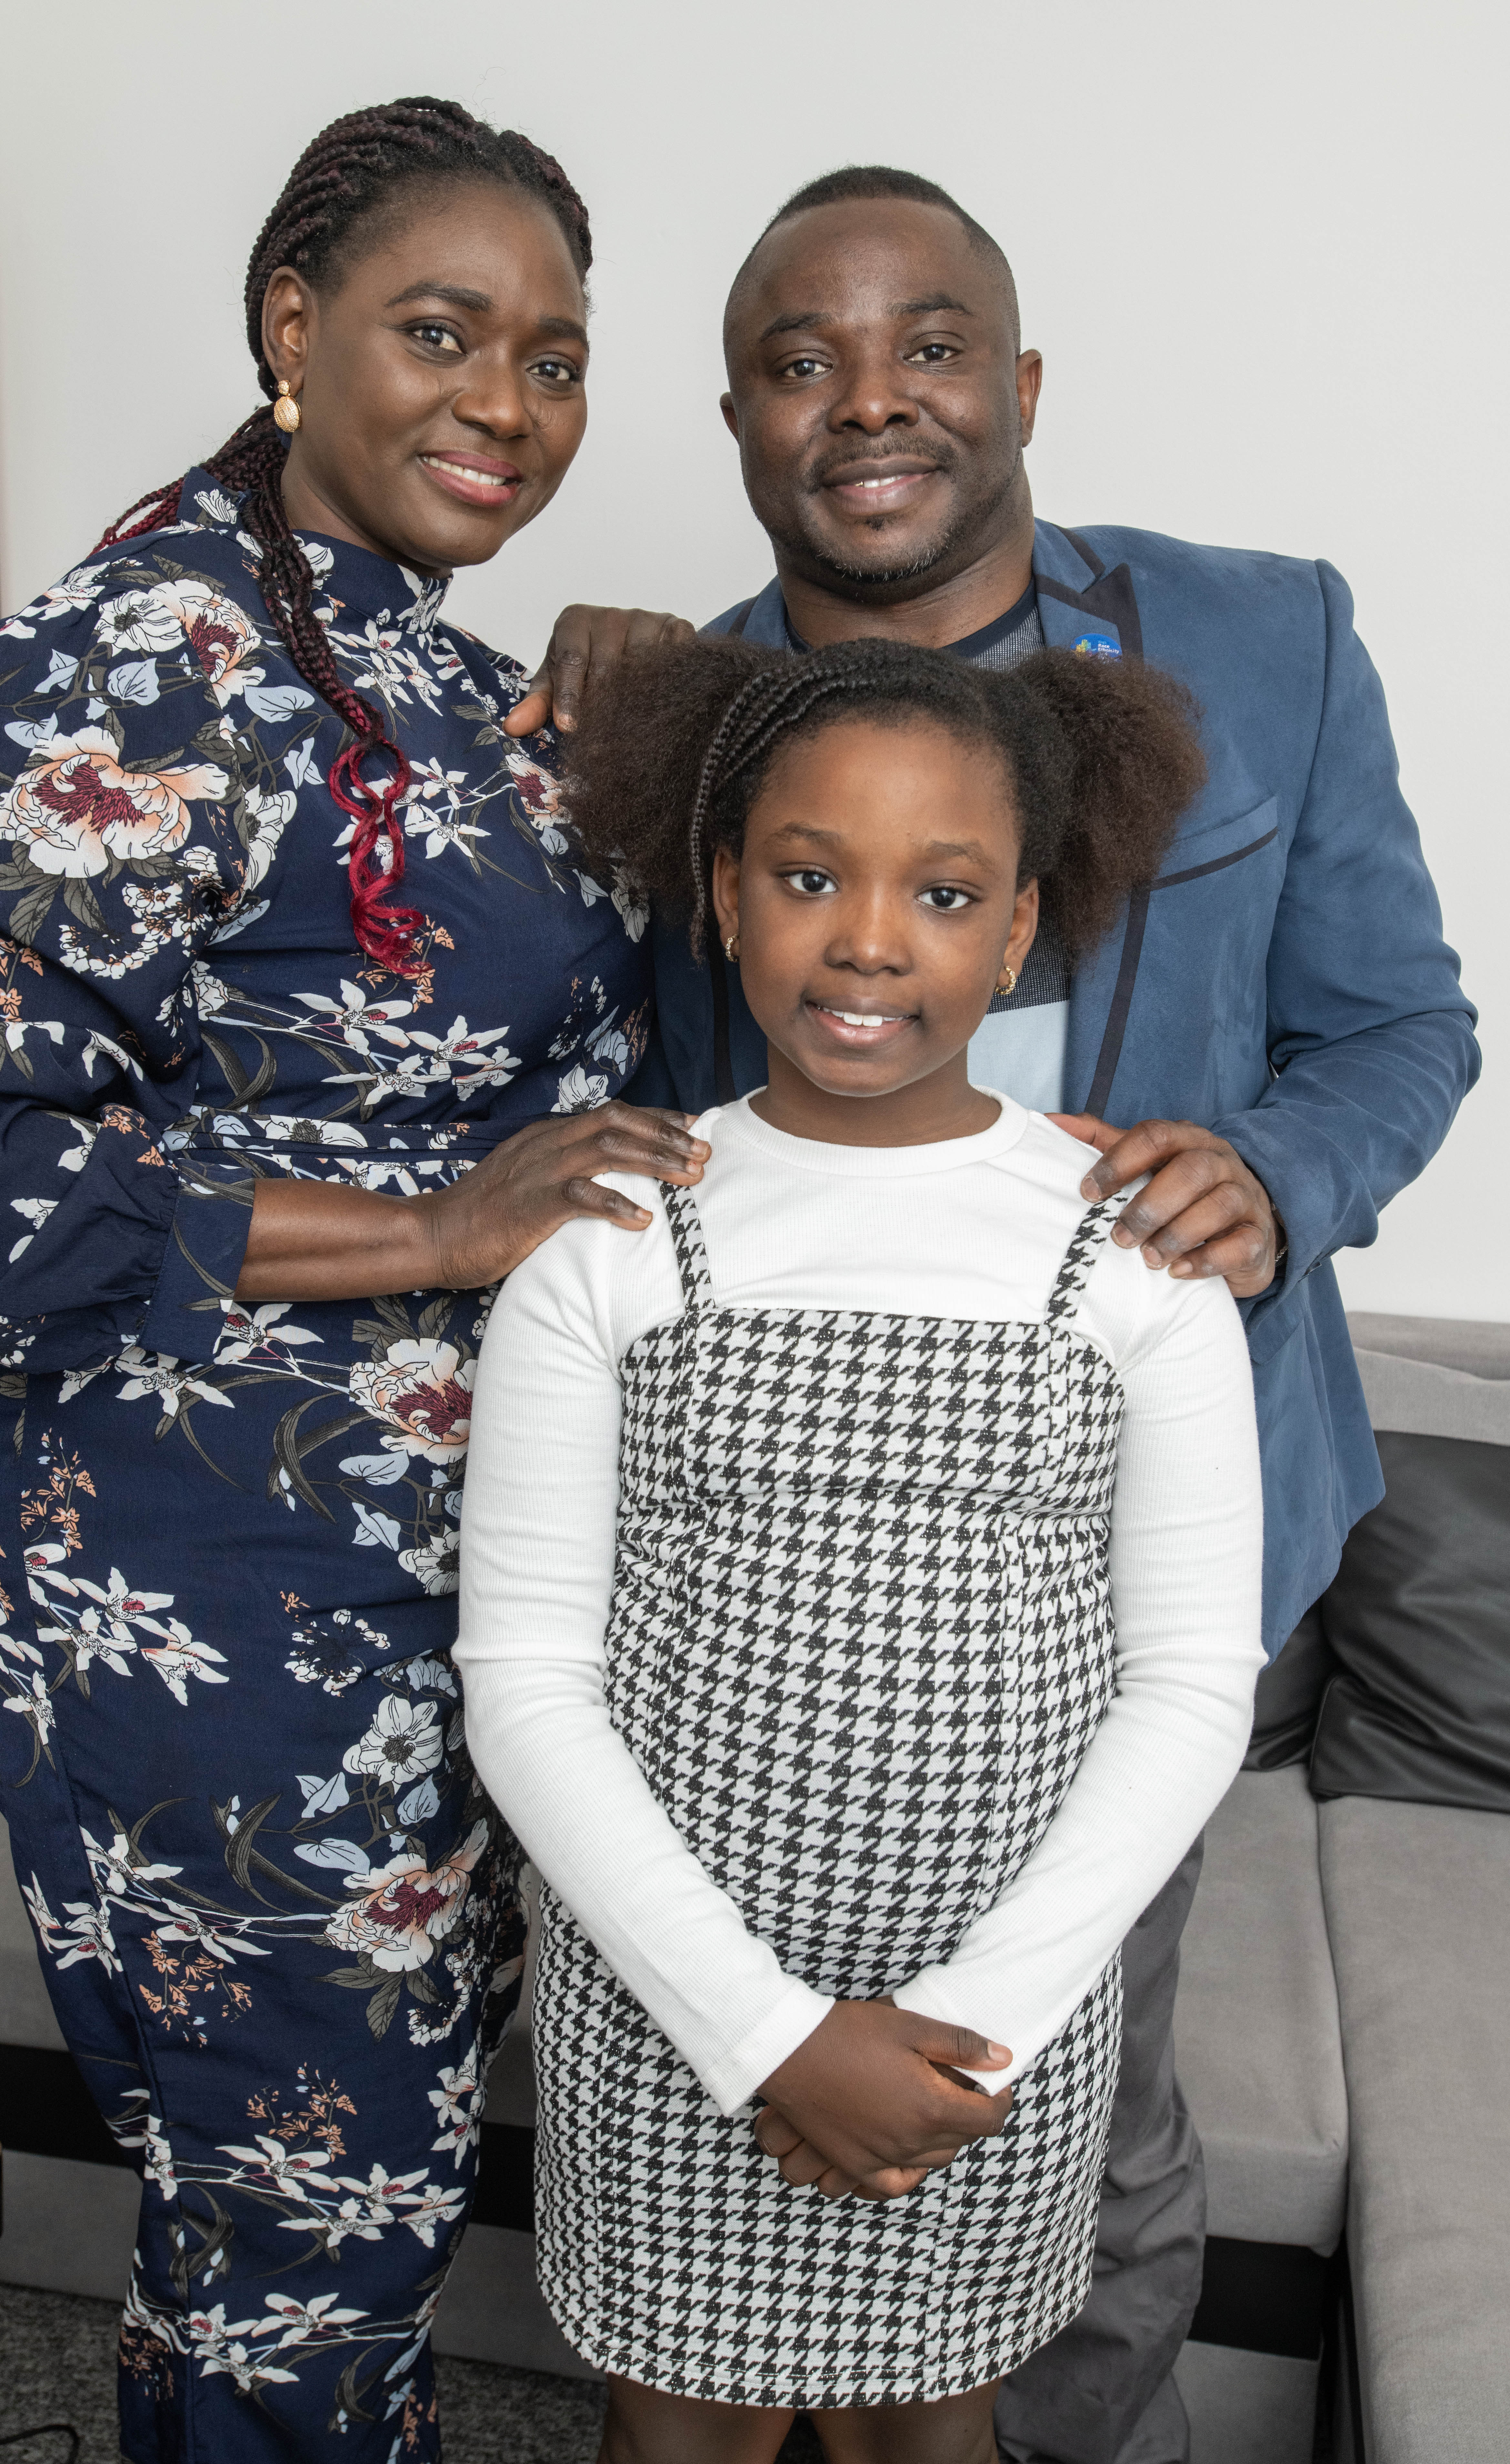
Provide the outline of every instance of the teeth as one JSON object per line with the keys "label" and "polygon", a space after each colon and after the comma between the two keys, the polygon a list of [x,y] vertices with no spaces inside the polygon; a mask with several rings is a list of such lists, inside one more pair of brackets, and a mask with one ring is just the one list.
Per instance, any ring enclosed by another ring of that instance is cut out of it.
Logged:
{"label": "teeth", "polygon": [[841,1023],[859,1027],[872,1026],[884,1023],[898,1023],[902,1014],[848,1013],[830,1011]]}
{"label": "teeth", "polygon": [[428,467],[451,473],[474,483],[502,489],[510,483],[502,476],[459,464],[440,456],[421,455],[421,460]]}

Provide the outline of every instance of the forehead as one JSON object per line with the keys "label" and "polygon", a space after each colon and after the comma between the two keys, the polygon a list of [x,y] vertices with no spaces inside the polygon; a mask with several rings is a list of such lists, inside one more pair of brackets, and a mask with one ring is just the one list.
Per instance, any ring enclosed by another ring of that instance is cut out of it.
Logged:
{"label": "forehead", "polygon": [[837,328],[892,320],[923,301],[947,297],[969,311],[987,334],[1006,327],[1010,311],[1001,261],[974,243],[958,220],[942,208],[903,200],[851,200],[808,209],[777,226],[759,243],[732,291],[726,314],[726,340],[732,347],[749,347],[779,319],[821,319]]}
{"label": "forehead", "polygon": [[581,316],[582,285],[564,234],[549,208],[528,191],[492,181],[448,182],[405,189],[381,201],[353,227],[332,268],[339,286],[369,290],[383,299],[422,282],[472,290],[497,298],[524,285],[546,306],[558,307],[558,293],[574,303],[567,313]]}

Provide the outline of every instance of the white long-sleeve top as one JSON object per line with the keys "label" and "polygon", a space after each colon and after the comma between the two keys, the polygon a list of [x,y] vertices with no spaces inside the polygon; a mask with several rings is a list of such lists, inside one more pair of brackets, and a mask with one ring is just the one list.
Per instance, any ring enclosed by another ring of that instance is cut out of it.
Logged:
{"label": "white long-sleeve top", "polygon": [[[613,1587],[623,1356],[643,1332],[679,1318],[685,1306],[669,1228],[655,1182],[604,1175],[655,1214],[643,1233],[579,1219],[557,1233],[511,1276],[491,1319],[479,1362],[462,1532],[459,1644],[470,1747],[483,1780],[532,1860],[726,2114],[736,2109],[821,2020],[830,1999],[789,1975],[684,1845],[611,1722],[603,1701],[604,1641]],[[1089,1277],[1074,1323],[1117,1372],[1125,1394],[1108,1565],[1116,1631],[1116,1696],[1045,1836],[995,1904],[967,1929],[953,1955],[896,1991],[900,2005],[970,2027],[1012,2049],[1014,2077],[1055,2036],[1225,1793],[1245,1750],[1260,1649],[1261,1506],[1251,1372],[1236,1309],[1222,1282],[1175,1281],[1107,1241]],[[1085,1203],[1078,1191],[1090,1151],[1004,1097],[996,1123],[978,1135],[903,1149],[829,1146],[777,1133],[742,1103],[704,1114],[697,1129],[713,1150],[696,1196],[716,1301],[732,1309],[829,1309],[995,1321],[1038,1320]]]}

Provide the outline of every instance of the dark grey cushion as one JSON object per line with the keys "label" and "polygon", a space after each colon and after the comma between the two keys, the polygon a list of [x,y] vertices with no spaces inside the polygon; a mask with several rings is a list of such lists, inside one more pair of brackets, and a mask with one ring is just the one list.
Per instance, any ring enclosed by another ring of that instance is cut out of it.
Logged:
{"label": "dark grey cushion", "polygon": [[1380,1431],[1378,1439],[1387,1497],[1350,1534],[1338,1576],[1322,1603],[1325,1636],[1339,1665],[1322,1706],[1311,1761],[1311,1788],[1322,1798],[1351,1794],[1510,1813],[1510,1447],[1465,1439]]}
{"label": "dark grey cushion", "polygon": [[1326,1638],[1320,1603],[1311,1609],[1257,1682],[1253,1729],[1243,1770],[1271,1771],[1308,1762],[1323,1699],[1337,1665]]}

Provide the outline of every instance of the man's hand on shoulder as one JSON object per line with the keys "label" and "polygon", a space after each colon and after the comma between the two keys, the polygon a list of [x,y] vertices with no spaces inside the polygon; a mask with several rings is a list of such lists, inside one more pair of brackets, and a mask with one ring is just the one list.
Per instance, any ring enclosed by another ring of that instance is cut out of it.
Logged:
{"label": "man's hand on shoulder", "polygon": [[1086,1199],[1105,1199],[1147,1172],[1152,1177],[1127,1205],[1111,1236],[1122,1247],[1139,1247],[1149,1268],[1167,1268],[1173,1278],[1225,1278],[1236,1299],[1254,1297],[1272,1285],[1284,1252],[1283,1228],[1262,1185],[1229,1142],[1189,1122],[1149,1119],[1123,1132],[1090,1115],[1048,1115],[1066,1133],[1100,1150],[1101,1159],[1080,1185]]}
{"label": "man's hand on shoulder", "polygon": [[515,737],[534,733],[548,722],[567,734],[577,725],[582,695],[593,674],[612,666],[626,652],[694,640],[696,630],[689,621],[670,614],[573,604],[562,610],[557,619],[546,653],[525,694],[504,722],[505,733]]}

